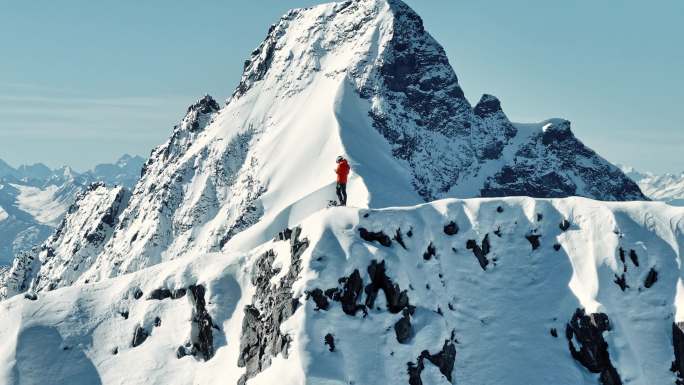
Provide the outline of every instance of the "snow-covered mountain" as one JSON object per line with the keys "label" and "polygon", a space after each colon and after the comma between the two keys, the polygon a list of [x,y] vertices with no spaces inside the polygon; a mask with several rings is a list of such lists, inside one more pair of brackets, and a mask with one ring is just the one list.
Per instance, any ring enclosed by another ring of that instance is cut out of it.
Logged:
{"label": "snow-covered mountain", "polygon": [[125,155],[113,164],[101,164],[84,173],[79,173],[68,167],[53,169],[41,164],[36,164],[14,168],[0,161],[0,214],[0,233],[0,265],[10,265],[14,256],[44,242],[55,230],[60,223],[65,213],[80,193],[89,187],[91,183],[103,182],[111,186],[118,185],[132,188],[139,178],[144,158]]}
{"label": "snow-covered mountain", "polygon": [[672,205],[684,206],[684,172],[677,174],[668,173],[664,174],[658,174],[647,172],[640,172],[631,167],[626,166],[622,168],[626,175],[636,182],[640,187],[644,194],[651,199],[666,202]]}
{"label": "snow-covered mountain", "polygon": [[[639,187],[620,170],[580,143],[563,118],[528,124],[510,123],[497,98],[485,94],[474,107],[466,100],[442,47],[425,31],[420,17],[399,0],[358,0],[290,11],[271,27],[265,41],[252,52],[238,87],[223,108],[208,95],[191,105],[167,142],[152,151],[133,190],[96,184],[79,195],[54,234],[39,247],[19,255],[1,279],[0,296],[8,299],[0,310],[0,332],[6,342],[0,379],[45,382],[43,367],[49,367],[50,380],[59,383],[76,376],[90,383],[238,383],[415,384],[586,383],[648,383],[651,379],[675,381],[669,367],[674,355],[671,332],[684,317],[677,311],[683,210],[655,202],[607,203],[581,198],[550,199],[577,195],[604,201],[646,200]],[[349,208],[326,208],[334,195],[334,158],[343,154],[350,160]],[[684,356],[677,352],[677,367],[684,376]],[[477,198],[520,195],[534,198]]]}

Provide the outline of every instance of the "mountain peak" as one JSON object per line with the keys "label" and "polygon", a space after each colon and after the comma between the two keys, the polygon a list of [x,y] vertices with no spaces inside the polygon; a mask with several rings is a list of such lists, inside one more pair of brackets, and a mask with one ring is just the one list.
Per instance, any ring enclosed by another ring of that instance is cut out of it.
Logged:
{"label": "mountain peak", "polygon": [[473,109],[476,115],[482,118],[492,115],[499,112],[503,112],[501,106],[500,100],[496,97],[492,95],[487,94],[483,94],[480,100]]}

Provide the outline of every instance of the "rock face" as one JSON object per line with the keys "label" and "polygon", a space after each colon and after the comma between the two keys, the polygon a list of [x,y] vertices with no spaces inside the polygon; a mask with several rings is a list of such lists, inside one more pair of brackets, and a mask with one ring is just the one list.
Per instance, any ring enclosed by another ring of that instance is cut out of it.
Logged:
{"label": "rock face", "polygon": [[[280,327],[297,309],[299,304],[299,300],[293,297],[292,286],[298,278],[302,269],[301,262],[301,256],[309,245],[308,239],[300,239],[301,228],[297,227],[290,234],[290,265],[285,275],[280,278],[277,285],[272,285],[271,280],[281,271],[274,267],[274,260],[276,256],[272,250],[265,253],[257,260],[251,281],[256,289],[252,304],[244,308],[245,316],[243,321],[238,366],[246,368],[246,372],[238,382],[243,385],[248,380],[269,367],[273,358],[281,354],[284,358],[288,358],[288,348],[292,337],[282,334]],[[334,341],[330,348],[335,350]]]}

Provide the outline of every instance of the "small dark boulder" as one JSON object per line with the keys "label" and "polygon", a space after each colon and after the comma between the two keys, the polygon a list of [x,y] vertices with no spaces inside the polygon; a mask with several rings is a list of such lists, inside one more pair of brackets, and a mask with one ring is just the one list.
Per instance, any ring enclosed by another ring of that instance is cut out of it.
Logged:
{"label": "small dark boulder", "polygon": [[325,335],[324,340],[324,344],[328,346],[330,352],[334,352],[335,350],[335,340],[333,335],[329,333]]}
{"label": "small dark boulder", "polygon": [[432,242],[428,245],[428,246],[426,251],[424,252],[423,257],[424,260],[428,261],[433,258],[432,257],[436,256],[436,249]]}
{"label": "small dark boulder", "polygon": [[539,238],[540,240],[541,235],[537,234],[529,234],[524,237],[530,242],[533,250],[535,250],[539,248],[540,247],[540,243]]}
{"label": "small dark boulder", "polygon": [[457,224],[453,221],[450,222],[450,223],[444,226],[443,230],[446,235],[452,236],[458,234],[459,230],[459,228]]}
{"label": "small dark boulder", "polygon": [[141,289],[137,287],[133,293],[134,299],[138,300],[139,299],[143,296],[143,293]]}
{"label": "small dark boulder", "polygon": [[566,219],[563,219],[559,225],[559,227],[563,232],[567,231],[570,227],[571,226],[570,222]]}
{"label": "small dark boulder", "polygon": [[630,259],[635,266],[638,267],[639,267],[639,262],[637,253],[632,249],[630,249],[629,255]]}
{"label": "small dark boulder", "polygon": [[395,323],[394,328],[397,340],[400,344],[404,344],[408,342],[412,336],[413,332],[412,327],[410,320],[410,315],[408,309],[405,309],[403,312],[402,317]]}
{"label": "small dark boulder", "polygon": [[658,272],[653,268],[651,268],[645,280],[644,285],[647,289],[648,288],[652,287],[655,282],[657,282],[658,278]]}
{"label": "small dark boulder", "polygon": [[145,342],[146,339],[148,338],[149,334],[145,329],[140,326],[137,326],[134,332],[134,334],[131,345],[132,347],[136,347],[140,345]]}

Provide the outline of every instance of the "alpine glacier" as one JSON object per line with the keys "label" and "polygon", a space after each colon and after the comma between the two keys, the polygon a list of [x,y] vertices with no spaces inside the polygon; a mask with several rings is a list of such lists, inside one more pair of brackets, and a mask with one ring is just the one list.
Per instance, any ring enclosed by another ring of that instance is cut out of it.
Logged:
{"label": "alpine glacier", "polygon": [[[239,85],[224,107],[207,95],[191,105],[167,141],[153,150],[134,189],[94,184],[80,195],[53,235],[37,249],[18,255],[2,279],[0,313],[0,377],[8,383],[63,383],[79,377],[86,383],[389,384],[571,384],[672,383],[684,380],[684,322],[680,261],[684,239],[684,209],[647,201],[636,183],[573,136],[569,121],[556,118],[533,124],[510,123],[496,97],[485,94],[474,107],[466,100],[442,47],[425,31],[420,17],[400,0],[356,0],[290,11],[269,29],[266,40],[249,56]],[[340,154],[350,160],[349,208],[326,208],[334,195],[334,160]]]}

